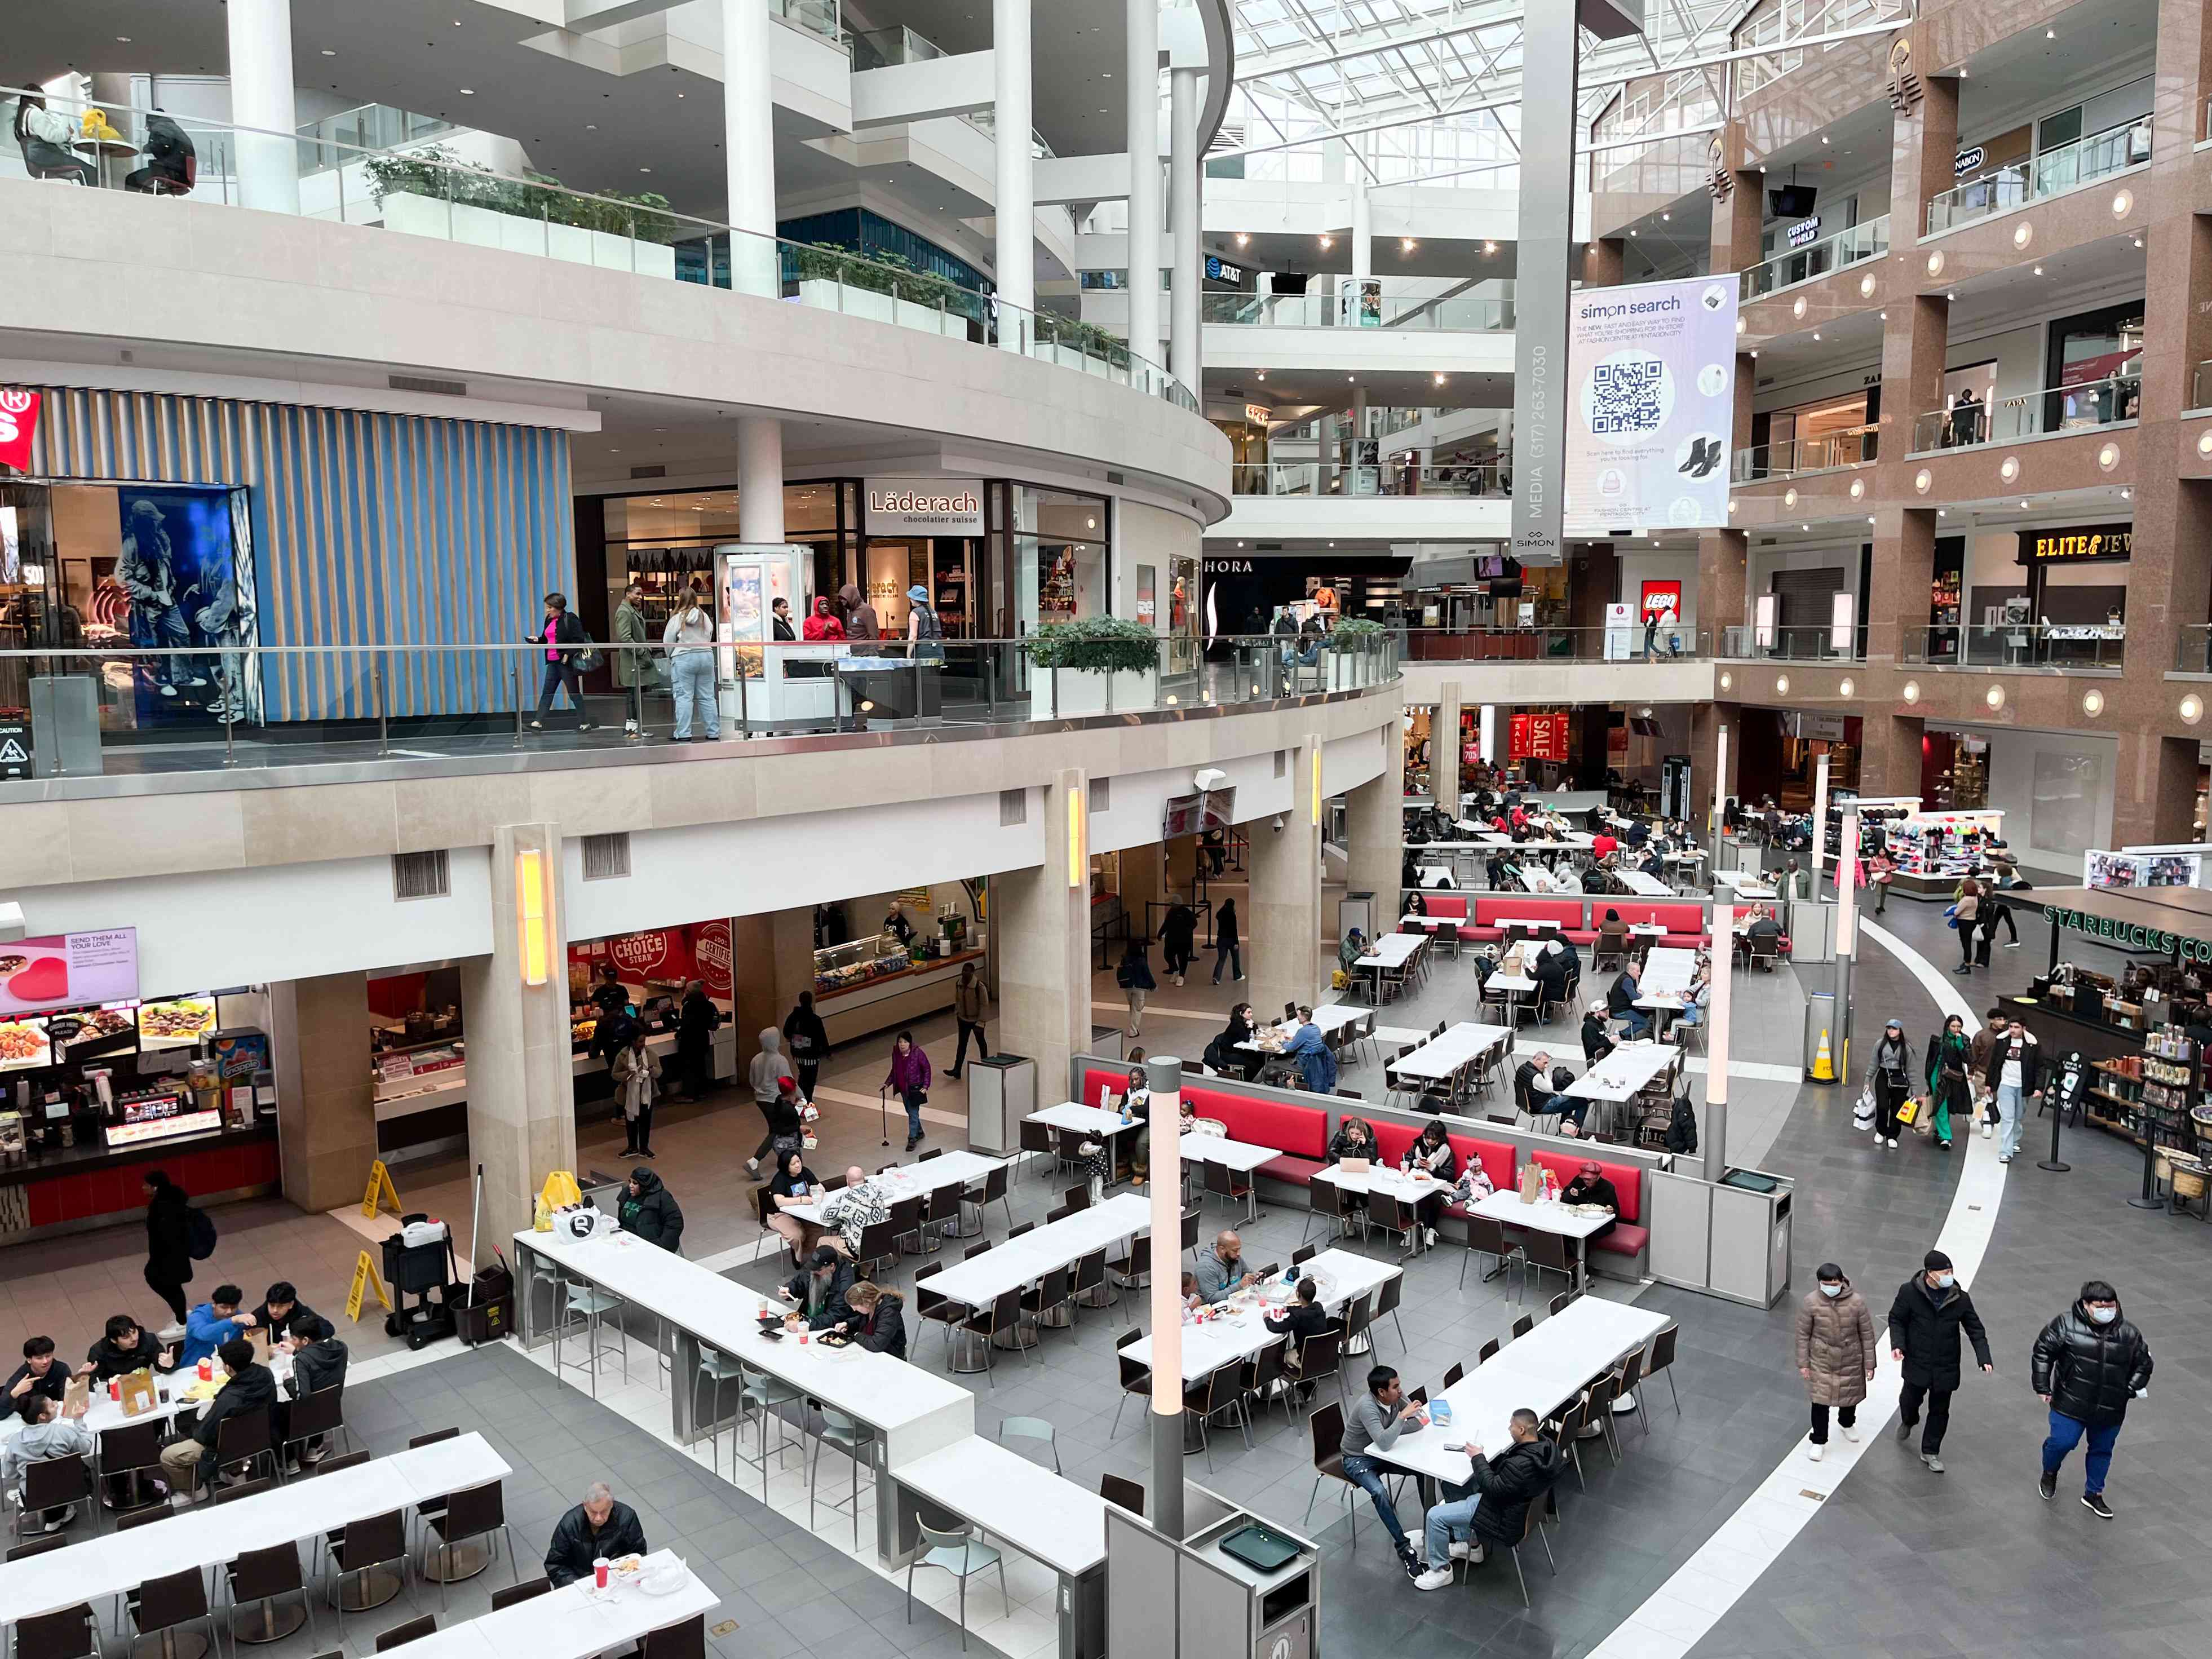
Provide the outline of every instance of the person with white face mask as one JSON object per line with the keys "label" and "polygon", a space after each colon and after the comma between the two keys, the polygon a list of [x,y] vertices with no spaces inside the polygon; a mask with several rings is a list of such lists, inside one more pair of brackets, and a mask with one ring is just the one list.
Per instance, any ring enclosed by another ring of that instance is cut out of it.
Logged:
{"label": "person with white face mask", "polygon": [[2034,1343],[2032,1358],[2033,1386],[2049,1410],[2049,1433],[2043,1445],[2039,1493],[2046,1502],[2055,1497],[2058,1468],[2086,1433],[2087,1441],[2082,1504],[2102,1519],[2114,1518],[2102,1492],[2129,1402],[2145,1395],[2153,1364],[2147,1343],[2136,1328],[2122,1317],[2116,1290],[2104,1280],[2085,1282],[2073,1306],[2047,1324]]}
{"label": "person with white face mask", "polygon": [[1962,1330],[1972,1345],[1983,1373],[1994,1370],[1986,1330],[1965,1287],[1958,1284],[1953,1262],[1942,1251],[1930,1249],[1923,1258],[1923,1270],[1899,1285],[1887,1321],[1893,1356],[1903,1365],[1897,1438],[1905,1443],[1919,1422],[1922,1405],[1927,1403],[1927,1421],[1919,1456],[1933,1474],[1945,1472],[1939,1449],[1949,1419],[1950,1401],[1962,1376],[1958,1341]]}
{"label": "person with white face mask", "polygon": [[1816,1286],[1802,1299],[1795,1320],[1795,1358],[1811,1402],[1810,1460],[1819,1462],[1825,1456],[1830,1409],[1835,1407],[1844,1437],[1855,1443],[1859,1437],[1856,1425],[1856,1407],[1864,1401],[1877,1361],[1876,1335],[1869,1309],[1837,1263],[1825,1261],[1816,1271]]}

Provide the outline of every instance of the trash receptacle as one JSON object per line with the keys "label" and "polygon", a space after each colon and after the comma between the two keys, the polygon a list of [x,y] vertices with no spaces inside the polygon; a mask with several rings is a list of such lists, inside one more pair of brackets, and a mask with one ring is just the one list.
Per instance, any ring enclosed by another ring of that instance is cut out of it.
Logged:
{"label": "trash receptacle", "polygon": [[1803,1065],[1807,1080],[1831,1084],[1839,1080],[1842,1036],[1836,1024],[1836,997],[1832,992],[1817,991],[1808,994],[1804,1031]]}
{"label": "trash receptacle", "polygon": [[[1376,894],[1371,891],[1347,891],[1339,901],[1339,939],[1344,938],[1355,927],[1370,941],[1376,936],[1378,920],[1376,915]],[[1389,919],[1387,931],[1395,931],[1398,924],[1395,916]]]}

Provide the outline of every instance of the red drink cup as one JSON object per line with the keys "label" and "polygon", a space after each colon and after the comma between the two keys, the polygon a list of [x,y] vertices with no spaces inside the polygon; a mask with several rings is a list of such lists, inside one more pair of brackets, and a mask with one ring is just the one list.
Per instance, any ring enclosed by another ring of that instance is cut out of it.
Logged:
{"label": "red drink cup", "polygon": [[595,1589],[604,1593],[609,1587],[611,1567],[607,1558],[597,1558],[594,1562]]}

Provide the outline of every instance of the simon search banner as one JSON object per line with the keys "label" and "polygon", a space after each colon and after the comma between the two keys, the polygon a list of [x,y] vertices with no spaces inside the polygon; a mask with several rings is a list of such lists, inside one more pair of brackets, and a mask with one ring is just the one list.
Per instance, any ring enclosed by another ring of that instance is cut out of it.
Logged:
{"label": "simon search banner", "polygon": [[1568,349],[1571,387],[1568,400],[1564,507],[1565,533],[1571,538],[1597,538],[1640,528],[1724,528],[1734,414],[1737,287],[1733,276],[1578,290],[1571,298]]}

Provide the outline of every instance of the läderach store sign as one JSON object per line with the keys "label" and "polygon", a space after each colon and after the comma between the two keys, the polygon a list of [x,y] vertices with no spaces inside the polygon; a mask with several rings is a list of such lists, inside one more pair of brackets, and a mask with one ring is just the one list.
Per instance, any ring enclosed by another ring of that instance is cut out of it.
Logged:
{"label": "l\u00e4derach store sign", "polygon": [[2123,949],[2177,956],[2183,961],[2212,963],[2212,942],[2136,923],[2054,906],[2045,906],[2043,915],[2059,930],[2078,933]]}

